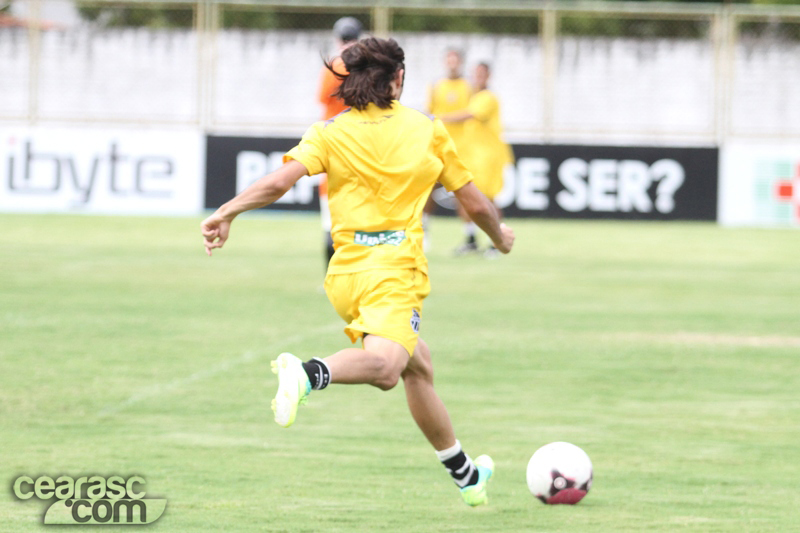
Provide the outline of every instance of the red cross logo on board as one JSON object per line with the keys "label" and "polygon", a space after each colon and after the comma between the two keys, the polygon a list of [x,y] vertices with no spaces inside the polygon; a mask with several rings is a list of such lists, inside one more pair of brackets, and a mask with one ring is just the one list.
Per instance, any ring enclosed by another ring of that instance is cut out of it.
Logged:
{"label": "red cross logo on board", "polygon": [[777,201],[793,203],[795,208],[795,216],[797,221],[800,222],[800,162],[795,167],[794,177],[789,179],[780,180],[775,183],[775,196]]}

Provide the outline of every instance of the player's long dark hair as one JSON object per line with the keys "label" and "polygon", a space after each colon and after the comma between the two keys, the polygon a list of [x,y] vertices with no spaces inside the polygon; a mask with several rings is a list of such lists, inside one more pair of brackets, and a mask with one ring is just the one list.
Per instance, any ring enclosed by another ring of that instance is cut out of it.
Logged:
{"label": "player's long dark hair", "polygon": [[341,57],[347,70],[348,74],[343,74],[335,71],[331,61],[326,62],[326,66],[338,78],[342,80],[341,86],[333,95],[343,100],[346,105],[362,110],[370,103],[374,103],[381,109],[389,108],[393,99],[391,83],[399,69],[404,69],[404,52],[394,39],[382,39],[371,37],[356,42],[342,52]]}

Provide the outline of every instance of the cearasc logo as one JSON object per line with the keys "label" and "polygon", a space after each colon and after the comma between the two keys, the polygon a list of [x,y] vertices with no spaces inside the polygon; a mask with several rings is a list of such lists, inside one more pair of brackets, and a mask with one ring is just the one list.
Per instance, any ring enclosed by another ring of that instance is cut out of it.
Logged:
{"label": "cearasc logo", "polygon": [[48,476],[41,476],[35,479],[26,475],[17,477],[13,484],[13,493],[19,500],[27,500],[34,497],[43,501],[55,499],[43,516],[43,524],[136,525],[152,523],[161,517],[166,507],[166,499],[145,499],[145,479],[136,475],[125,478],[115,475],[106,478],[98,475],[75,478],[64,475],[54,479]]}

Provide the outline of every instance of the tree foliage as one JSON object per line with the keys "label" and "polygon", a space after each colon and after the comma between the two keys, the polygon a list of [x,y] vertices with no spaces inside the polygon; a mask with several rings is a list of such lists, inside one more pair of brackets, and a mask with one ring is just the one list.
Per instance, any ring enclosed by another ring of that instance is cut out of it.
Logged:
{"label": "tree foliage", "polygon": [[[539,20],[536,15],[480,14],[469,12],[454,11],[450,14],[442,11],[428,12],[398,8],[392,12],[392,30],[399,32],[441,32],[536,35],[539,31]],[[346,15],[359,18],[366,29],[372,26],[370,12],[325,10],[291,7],[278,8],[266,6],[221,4],[221,24],[223,28],[298,30],[319,30],[330,29],[339,17]],[[567,14],[559,18],[559,32],[570,35],[654,37],[703,37],[709,32],[708,22],[687,20],[670,20],[667,15],[662,19],[616,17],[599,14]],[[106,27],[192,28],[194,21],[194,5],[189,3],[184,7],[169,6],[163,7],[156,4],[134,4],[102,5],[79,0],[78,9],[84,19]],[[800,4],[800,0],[723,0],[716,3],[771,4]],[[676,0],[685,3],[692,3],[698,0]],[[483,0],[489,6],[489,0]]]}

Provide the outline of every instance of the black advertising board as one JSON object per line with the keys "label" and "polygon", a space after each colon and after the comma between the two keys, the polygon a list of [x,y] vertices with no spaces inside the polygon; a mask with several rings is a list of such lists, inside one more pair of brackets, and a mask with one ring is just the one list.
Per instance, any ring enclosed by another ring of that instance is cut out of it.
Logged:
{"label": "black advertising board", "polygon": [[[496,199],[507,217],[655,220],[717,220],[718,148],[695,148],[514,144],[515,165],[507,167],[504,190]],[[256,179],[280,166],[282,155],[300,141],[296,138],[269,138],[208,136],[207,141],[207,176],[205,202],[206,208],[216,208]],[[271,209],[315,211],[319,209],[316,178],[304,178]],[[436,214],[453,214],[452,199],[441,191],[435,191],[434,198],[438,203]]]}
{"label": "black advertising board", "polygon": [[[207,136],[206,155],[206,175],[205,208],[217,208],[254,181],[281,166],[283,154],[298,144],[300,138],[279,138],[216,136]],[[289,210],[319,211],[319,200],[317,188],[318,179],[310,177],[304,177],[280,200],[266,209]]]}
{"label": "black advertising board", "polygon": [[516,161],[512,172],[506,174],[506,185],[498,200],[507,216],[531,216],[557,218],[658,220],[717,220],[718,148],[696,148],[513,144]]}

